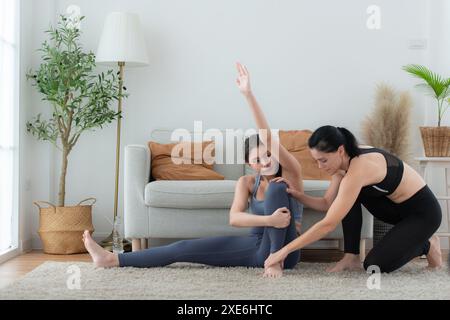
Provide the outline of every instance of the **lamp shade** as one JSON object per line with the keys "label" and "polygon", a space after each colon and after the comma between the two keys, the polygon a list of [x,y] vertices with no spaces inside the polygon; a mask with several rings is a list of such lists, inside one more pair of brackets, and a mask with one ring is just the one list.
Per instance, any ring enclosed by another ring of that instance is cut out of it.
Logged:
{"label": "lamp shade", "polygon": [[105,21],[97,52],[96,57],[96,63],[105,65],[116,66],[118,62],[125,62],[126,66],[144,66],[148,64],[147,48],[141,27],[138,15],[133,13],[117,12],[112,12],[107,17]]}

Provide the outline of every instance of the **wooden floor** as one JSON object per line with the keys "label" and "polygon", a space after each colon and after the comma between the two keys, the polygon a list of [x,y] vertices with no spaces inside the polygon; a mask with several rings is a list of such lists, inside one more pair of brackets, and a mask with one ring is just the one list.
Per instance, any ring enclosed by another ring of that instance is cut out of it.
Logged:
{"label": "wooden floor", "polygon": [[[65,262],[69,261],[86,262],[91,262],[91,257],[87,254],[63,255],[50,255],[38,250],[34,250],[14,258],[1,264],[0,265],[0,288],[4,287],[23,276],[46,261],[60,261]],[[302,252],[302,261],[307,262],[331,262],[338,261],[343,256],[343,252],[338,250],[310,249],[304,249]],[[448,260],[448,250],[443,251],[444,261]]]}

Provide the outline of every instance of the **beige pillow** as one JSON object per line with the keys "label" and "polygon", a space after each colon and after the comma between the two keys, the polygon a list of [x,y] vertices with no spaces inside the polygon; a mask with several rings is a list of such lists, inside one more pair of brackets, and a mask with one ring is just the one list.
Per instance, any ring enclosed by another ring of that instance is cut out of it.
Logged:
{"label": "beige pillow", "polygon": [[310,180],[329,180],[332,178],[325,171],[320,169],[317,164],[316,160],[312,157],[308,147],[308,138],[312,135],[312,131],[308,130],[292,130],[284,131],[280,130],[279,135],[280,143],[295,157],[302,167],[303,179]]}
{"label": "beige pillow", "polygon": [[[158,180],[224,180],[224,176],[212,170],[214,163],[215,146],[213,141],[195,142],[185,142],[164,144],[151,141],[148,143],[151,153],[151,171],[153,179]],[[172,152],[176,147],[174,157],[172,157]]]}

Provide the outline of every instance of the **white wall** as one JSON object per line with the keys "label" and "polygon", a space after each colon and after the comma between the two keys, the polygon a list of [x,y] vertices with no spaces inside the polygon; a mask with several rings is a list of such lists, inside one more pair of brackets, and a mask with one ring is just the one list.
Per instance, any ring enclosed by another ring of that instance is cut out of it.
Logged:
{"label": "white wall", "polygon": [[[430,40],[429,54],[427,56],[427,62],[431,69],[449,78],[450,62],[450,42],[449,38],[450,22],[450,1],[444,0],[436,0],[431,2],[429,13],[429,18],[430,22],[428,32]],[[450,176],[446,178],[449,180],[445,183],[445,177],[443,169],[437,169],[429,173],[429,183],[436,196],[445,195],[445,185],[450,186]],[[428,98],[425,104],[425,124],[434,126],[437,125],[437,109],[435,100]],[[443,213],[444,217],[442,227],[444,230],[449,228],[446,217],[450,217],[450,202],[446,205],[445,201],[440,201],[443,208]],[[441,125],[450,125],[450,109],[444,116]],[[444,248],[449,248],[449,241],[442,239],[441,242]]]}
{"label": "white wall", "polygon": [[19,138],[20,150],[20,167],[19,176],[20,186],[19,207],[20,219],[19,246],[24,250],[28,250],[37,243],[32,244],[32,239],[36,239],[39,222],[37,209],[32,202],[36,200],[46,200],[51,199],[51,192],[53,183],[52,174],[53,168],[51,155],[53,151],[51,145],[35,139],[26,132],[26,122],[38,113],[48,114],[50,108],[41,101],[41,97],[26,79],[25,75],[30,69],[39,65],[40,58],[36,51],[44,40],[46,36],[40,31],[45,29],[54,21],[56,8],[54,0],[43,0],[37,1],[21,0],[21,35],[20,54],[21,62],[20,99],[19,124],[20,134]]}
{"label": "white wall", "polygon": [[[30,0],[30,22],[25,22],[28,33],[27,54],[39,47],[45,27],[60,13],[64,13],[68,5],[77,4],[86,18],[82,25],[84,47],[95,52],[105,17],[110,11],[127,11],[139,13],[145,32],[149,50],[150,64],[147,68],[126,69],[125,80],[130,96],[125,102],[122,138],[122,147],[128,144],[146,144],[151,129],[180,127],[192,129],[194,120],[203,120],[204,128],[248,128],[254,126],[250,112],[235,86],[235,61],[243,61],[251,72],[253,88],[273,128],[292,129],[314,129],[321,125],[332,124],[347,127],[358,135],[361,121],[372,108],[374,89],[377,83],[385,81],[401,90],[411,90],[414,100],[414,128],[425,122],[425,99],[411,87],[417,82],[400,69],[407,63],[426,64],[430,58],[430,46],[423,50],[410,50],[408,44],[409,39],[426,38],[430,35],[430,0],[380,0],[375,3],[381,7],[381,30],[369,30],[366,26],[367,8],[374,1],[362,0],[326,1],[224,0],[218,1],[196,0],[138,0],[130,1],[40,0],[38,5]],[[115,126],[111,125],[100,131],[90,132],[81,137],[70,157],[66,184],[67,206],[89,197],[97,197],[93,221],[98,237],[106,236],[112,228],[105,217],[112,218],[113,210],[115,151]],[[60,154],[44,143],[27,138],[23,164],[26,169],[24,179],[31,182],[24,204],[30,223],[28,227],[35,248],[40,245],[36,232],[38,225],[38,212],[30,203],[34,200],[49,200],[55,202],[58,188]],[[26,118],[32,117],[41,105],[34,105],[39,99],[33,88],[23,86],[28,99],[24,105]],[[39,59],[37,54],[25,59],[25,69],[38,67]],[[415,153],[421,156],[422,148],[418,130],[414,130]]]}

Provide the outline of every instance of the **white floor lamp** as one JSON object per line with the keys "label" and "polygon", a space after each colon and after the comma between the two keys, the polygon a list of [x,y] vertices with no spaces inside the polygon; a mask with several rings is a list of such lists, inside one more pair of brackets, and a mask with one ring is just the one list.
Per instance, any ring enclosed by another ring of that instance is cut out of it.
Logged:
{"label": "white floor lamp", "polygon": [[[119,12],[112,12],[107,16],[99,44],[96,57],[96,62],[101,65],[119,67],[119,93],[122,94],[124,75],[124,67],[138,67],[148,65],[147,47],[145,41],[141,28],[138,14]],[[114,221],[116,221],[118,208],[118,198],[119,174],[121,122],[120,116],[117,121],[116,154],[115,188],[114,199]],[[113,239],[113,232],[100,244],[106,249],[112,251]],[[123,245],[125,251],[131,251],[131,243],[124,238]],[[122,112],[122,97],[118,98],[118,112]]]}

